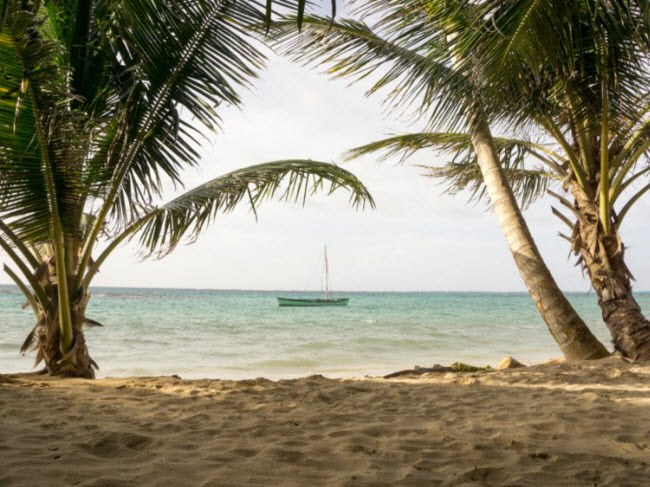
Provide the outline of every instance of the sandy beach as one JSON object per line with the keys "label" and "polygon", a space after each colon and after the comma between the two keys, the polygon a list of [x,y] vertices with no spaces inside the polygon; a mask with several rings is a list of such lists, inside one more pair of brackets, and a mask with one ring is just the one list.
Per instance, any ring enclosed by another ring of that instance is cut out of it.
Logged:
{"label": "sandy beach", "polygon": [[598,486],[647,485],[650,474],[650,366],[630,364],[616,358],[586,363],[559,362],[497,372],[428,374],[419,378],[331,380],[318,376],[274,382],[263,379],[242,381],[182,380],[172,377],[87,380],[18,375],[0,375],[0,486],[104,486],[379,485],[555,485]]}

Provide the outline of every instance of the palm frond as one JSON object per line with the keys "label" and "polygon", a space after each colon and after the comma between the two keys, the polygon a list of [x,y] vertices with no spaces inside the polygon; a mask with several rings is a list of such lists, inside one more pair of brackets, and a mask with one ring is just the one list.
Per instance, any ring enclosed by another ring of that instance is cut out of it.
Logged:
{"label": "palm frond", "polygon": [[181,184],[180,167],[195,165],[198,160],[197,145],[203,129],[215,131],[220,126],[219,107],[223,105],[240,105],[240,89],[248,87],[266,61],[250,29],[264,20],[264,12],[255,1],[239,1],[153,2],[142,0],[127,0],[115,5],[110,13],[116,20],[104,28],[111,30],[117,29],[117,33],[110,36],[117,92],[113,101],[112,117],[120,122],[108,125],[93,164],[107,168],[104,174],[107,196],[114,218],[126,219],[138,205],[149,204],[152,196],[159,196],[163,179],[170,179],[176,184]]}
{"label": "palm frond", "polygon": [[97,148],[89,164],[90,170],[100,187],[102,203],[96,215],[96,221],[82,254],[81,267],[85,268],[89,261],[95,241],[109,219],[119,228],[138,216],[141,208],[150,206],[153,198],[160,197],[163,181],[168,180],[182,187],[181,168],[195,165],[198,161],[198,140],[205,130],[216,130],[221,123],[217,110],[221,105],[239,105],[241,101],[239,91],[250,86],[265,61],[251,28],[260,25],[265,18],[259,2],[230,0],[214,1],[152,2],[145,0],[126,0],[117,4],[110,2],[108,18],[115,20],[103,26],[100,35],[107,39],[105,47],[111,51],[114,93],[106,117],[110,120],[96,136]]}
{"label": "palm frond", "polygon": [[[422,150],[431,149],[433,154],[451,154],[452,160],[442,167],[420,166],[427,170],[425,175],[440,180],[447,188],[446,192],[453,195],[465,190],[470,191],[470,200],[487,200],[487,194],[479,166],[473,148],[470,135],[463,133],[449,132],[445,133],[418,133],[401,135],[374,142],[351,150],[345,155],[348,160],[382,151],[382,159],[400,154],[402,162]],[[527,158],[545,148],[537,144],[523,140],[494,137],[494,143],[505,174],[515,194],[524,208],[543,195],[548,186],[554,179],[558,179],[557,175],[539,168],[528,169],[529,163]]]}
{"label": "palm frond", "polygon": [[[306,8],[310,2],[306,0],[287,1],[275,0],[266,0],[265,22],[264,23],[267,33],[271,26],[274,12],[273,9],[274,5],[295,10],[296,16],[296,24],[299,30],[302,28],[302,24],[305,14]],[[331,0],[331,16],[332,20],[336,18],[337,4],[337,0]]]}
{"label": "palm frond", "polygon": [[[470,134],[457,132],[423,132],[398,135],[384,139],[349,150],[344,156],[345,160],[350,160],[376,152],[383,151],[382,160],[397,155],[401,155],[402,161],[410,157],[419,150],[430,149],[445,153],[457,153],[461,152],[468,153],[473,150]],[[492,137],[498,152],[509,151],[517,151],[518,155],[522,157],[529,154],[535,157],[539,160],[541,156],[546,155],[547,164],[555,168],[559,168],[558,164],[563,162],[561,157],[547,146],[527,140],[503,137]]]}
{"label": "palm frond", "polygon": [[[419,166],[426,170],[424,175],[438,180],[446,188],[445,193],[452,195],[465,191],[469,192],[469,201],[490,203],[487,191],[480,169],[475,163],[465,160],[458,162],[452,161],[441,167]],[[522,208],[525,209],[538,199],[544,196],[550,184],[553,180],[547,172],[508,167],[504,167],[503,171],[514,194],[518,199]]]}
{"label": "palm frond", "polygon": [[351,173],[333,164],[301,160],[284,160],[257,165],[237,170],[212,180],[189,191],[157,209],[153,209],[150,214],[143,217],[143,225],[139,231],[139,241],[144,250],[150,253],[156,252],[160,256],[172,251],[186,234],[190,234],[190,240],[195,239],[215,218],[218,214],[230,212],[241,203],[249,203],[253,212],[263,200],[275,197],[280,200],[300,202],[304,203],[307,197],[323,190],[330,194],[340,188],[348,190],[350,194],[350,203],[356,207],[374,206],[373,198],[363,184]]}
{"label": "palm frond", "polygon": [[[474,104],[472,83],[462,73],[452,68],[450,55],[445,49],[428,49],[422,54],[411,39],[401,45],[402,37],[382,37],[365,23],[352,20],[341,20],[336,22],[323,18],[311,16],[304,19],[302,34],[295,31],[292,20],[276,23],[273,27],[271,36],[278,50],[292,59],[305,65],[327,67],[327,72],[335,78],[348,78],[355,82],[366,80],[370,85],[366,94],[384,93],[386,106],[402,112],[411,110],[415,116],[426,116],[438,125],[456,126],[464,124],[466,110]],[[440,42],[438,34],[427,31],[429,35],[427,41],[418,37],[420,44]]]}
{"label": "palm frond", "polygon": [[647,2],[627,2],[603,0],[567,2],[560,0],[488,0],[480,4],[480,12],[473,28],[466,31],[460,44],[465,50],[462,57],[467,63],[480,58],[482,85],[487,92],[486,99],[499,99],[524,117],[535,117],[535,112],[555,110],[555,117],[570,110],[574,125],[590,131],[598,131],[603,102],[601,84],[606,79],[610,125],[615,128],[624,124],[638,107],[640,90],[647,92],[650,76],[647,68],[650,51],[650,35]]}
{"label": "palm frond", "polygon": [[[66,71],[58,65],[60,45],[42,38],[39,31],[42,21],[34,11],[11,9],[0,33],[0,62],[3,67],[3,74],[0,78],[0,217],[9,223],[22,240],[29,242],[42,242],[51,238],[55,220],[60,219],[65,231],[73,232],[76,208],[75,201],[84,190],[79,184],[86,147],[81,135],[79,117],[68,108],[72,97],[65,84]],[[58,198],[57,194],[66,196]]]}
{"label": "palm frond", "polygon": [[384,152],[381,156],[381,161],[393,156],[399,155],[401,162],[403,162],[417,152],[426,149],[434,149],[439,152],[455,153],[461,151],[465,151],[472,150],[471,139],[469,135],[464,133],[446,132],[424,132],[399,135],[377,141],[349,150],[344,156],[345,160],[350,160],[378,152]]}

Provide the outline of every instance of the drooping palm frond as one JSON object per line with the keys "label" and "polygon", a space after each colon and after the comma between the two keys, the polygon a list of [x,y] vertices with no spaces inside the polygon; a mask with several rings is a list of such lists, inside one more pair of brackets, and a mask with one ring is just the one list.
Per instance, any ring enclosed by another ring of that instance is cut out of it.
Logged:
{"label": "drooping palm frond", "polygon": [[211,0],[172,2],[154,2],[147,0],[125,0],[119,3],[99,2],[97,8],[105,4],[105,16],[97,34],[106,41],[101,46],[110,52],[111,92],[103,119],[107,120],[95,134],[96,148],[89,162],[89,171],[98,187],[100,206],[82,254],[81,268],[88,266],[95,242],[108,220],[118,229],[139,215],[140,208],[150,206],[153,199],[161,197],[162,184],[166,179],[181,187],[181,169],[198,163],[199,140],[206,130],[216,130],[221,122],[217,110],[222,105],[240,105],[240,90],[248,88],[266,60],[251,28],[263,22],[264,13],[259,2],[252,0]]}
{"label": "drooping palm frond", "polygon": [[[485,20],[482,2],[463,0],[451,2],[443,0],[352,0],[356,6],[355,13],[363,18],[373,18],[372,28],[375,33],[403,48],[425,57],[432,57],[451,68],[457,75],[466,78],[462,88],[463,112],[446,112],[445,92],[440,93],[439,107],[429,113],[429,128],[455,130],[472,122],[477,115],[488,120],[515,121],[519,126],[528,121],[513,110],[507,94],[499,92],[498,88],[487,90],[482,78],[482,60],[476,52],[476,46],[468,39]],[[460,88],[458,84],[452,83],[447,86],[454,91]],[[431,110],[432,104],[426,103],[425,110]],[[450,104],[455,104],[456,100],[450,99]],[[443,84],[447,84],[447,80],[442,79]],[[498,80],[491,85],[498,85]]]}
{"label": "drooping palm frond", "polygon": [[[466,190],[470,191],[470,200],[487,200],[487,195],[481,172],[472,145],[471,138],[468,134],[450,132],[446,133],[418,133],[401,135],[381,140],[350,150],[345,157],[350,160],[366,155],[383,152],[382,159],[400,154],[402,162],[423,150],[430,149],[432,154],[442,154],[449,155],[453,158],[443,167],[420,166],[427,170],[425,175],[440,180],[443,185],[447,186],[446,192],[453,194]],[[524,209],[537,199],[543,196],[549,184],[559,176],[552,169],[560,166],[544,153],[549,150],[542,145],[523,140],[495,137],[494,142],[502,167],[516,197]],[[540,168],[529,168],[532,156],[538,163],[541,159],[548,165],[552,165],[551,170]]]}
{"label": "drooping palm frond", "polygon": [[[468,152],[472,150],[472,142],[469,134],[457,132],[424,132],[420,133],[403,134],[384,139],[352,149],[345,155],[346,160],[351,160],[378,151],[385,151],[383,158],[401,154],[404,159],[410,157],[416,152],[423,149],[432,148],[440,152],[455,153],[462,151]],[[547,163],[558,169],[558,164],[562,163],[562,158],[550,148],[544,145],[525,140],[502,137],[492,137],[498,151],[506,150],[508,151],[517,150],[522,157],[528,153],[537,158],[544,157]]]}
{"label": "drooping palm frond", "polygon": [[[452,161],[441,167],[421,166],[425,171],[424,175],[438,180],[445,188],[445,193],[452,195],[465,191],[469,192],[469,201],[489,203],[487,191],[480,169],[474,162],[464,160],[459,162]],[[549,173],[538,170],[533,170],[509,167],[504,163],[503,171],[514,194],[520,202],[521,207],[525,209],[538,199],[543,197],[553,179]]]}
{"label": "drooping palm frond", "polygon": [[[66,88],[65,73],[55,61],[61,52],[58,44],[43,39],[39,33],[41,19],[31,10],[10,9],[0,34],[0,61],[3,71],[0,81],[0,218],[12,222],[14,230],[26,241],[36,242],[51,239],[55,223],[59,220],[64,229],[72,231],[75,209],[74,200],[83,190],[78,184],[86,148],[79,131],[80,125],[68,107],[72,95]],[[65,194],[64,199],[56,196]]]}
{"label": "drooping palm frond", "polygon": [[371,84],[366,94],[385,93],[385,106],[401,111],[411,110],[418,116],[426,115],[438,125],[458,126],[464,123],[466,112],[474,102],[472,84],[466,76],[451,67],[451,57],[445,49],[431,49],[431,44],[441,41],[438,33],[429,33],[427,41],[419,39],[421,44],[427,44],[429,49],[422,53],[410,42],[406,42],[406,47],[401,44],[402,37],[381,36],[365,23],[353,20],[341,20],[333,23],[328,19],[311,16],[304,19],[302,32],[298,33],[293,26],[293,20],[288,20],[274,24],[271,35],[278,50],[298,62],[308,65],[326,66],[329,74],[336,78],[349,78],[354,82],[366,80]]}
{"label": "drooping palm frond", "polygon": [[143,225],[138,231],[140,244],[149,253],[157,252],[160,256],[172,251],[186,234],[190,234],[190,239],[195,239],[214,219],[218,214],[230,212],[243,202],[249,203],[253,212],[263,200],[275,197],[285,201],[304,202],[307,197],[323,190],[330,194],[340,188],[348,190],[350,194],[350,202],[354,207],[374,206],[374,202],[366,187],[351,173],[333,164],[301,160],[285,160],[261,164],[240,169],[214,179],[191,190],[149,213],[142,218]]}
{"label": "drooping palm frond", "polygon": [[377,141],[349,150],[344,157],[347,161],[378,152],[382,151],[381,161],[393,156],[399,155],[402,163],[417,152],[426,149],[434,149],[439,152],[452,153],[471,150],[472,149],[470,136],[464,133],[448,132],[424,132],[399,135]]}

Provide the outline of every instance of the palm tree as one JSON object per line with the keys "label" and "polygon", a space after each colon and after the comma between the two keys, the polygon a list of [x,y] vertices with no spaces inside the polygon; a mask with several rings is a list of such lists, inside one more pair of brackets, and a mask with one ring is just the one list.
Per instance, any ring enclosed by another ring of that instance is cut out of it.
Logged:
{"label": "palm tree", "polygon": [[290,28],[294,21],[277,24],[272,31],[281,50],[300,63],[327,65],[329,73],[337,77],[351,77],[356,81],[376,76],[367,94],[372,94],[389,87],[386,103],[393,108],[404,109],[415,106],[414,115],[419,118],[427,118],[430,125],[468,126],[471,134],[471,143],[491,200],[511,252],[530,294],[547,326],[566,357],[570,359],[601,358],[609,353],[592,334],[558,287],[538,251],[500,165],[497,152],[488,121],[489,108],[480,104],[480,85],[474,78],[474,69],[469,69],[455,59],[459,53],[449,41],[459,27],[468,21],[462,8],[444,21],[432,21],[427,2],[395,1],[390,2],[369,1],[364,3],[360,10],[362,16],[378,18],[373,28],[362,22],[351,20],[334,21],[316,17],[306,17],[303,22],[303,33],[299,34]]}
{"label": "palm tree", "polygon": [[[544,6],[529,1],[525,11],[513,2],[484,1],[482,13],[490,20],[473,39],[467,38],[467,46],[481,58],[488,84],[497,77],[493,65],[495,58],[508,59],[507,67],[498,75],[506,81],[501,90],[510,102],[515,97],[523,103],[511,103],[506,109],[516,111],[542,129],[561,155],[555,162],[567,167],[562,186],[573,198],[573,203],[555,195],[576,221],[554,212],[570,227],[571,248],[588,274],[592,285],[598,296],[603,318],[611,333],[616,348],[633,360],[650,361],[650,324],[632,295],[631,274],[624,261],[625,246],[620,239],[620,226],[629,210],[650,188],[643,180],[649,167],[640,161],[650,148],[650,74],[647,69],[650,58],[650,5],[647,1],[579,0],[564,2],[547,0]],[[543,46],[534,48],[530,43],[533,38],[545,39]],[[526,100],[536,99],[537,103],[527,105]],[[554,25],[553,34],[549,35],[549,25]]]}
{"label": "palm tree", "polygon": [[[49,373],[93,377],[96,364],[89,356],[81,327],[98,323],[84,316],[92,279],[111,252],[124,241],[136,239],[146,254],[165,255],[185,237],[195,238],[219,214],[247,201],[253,209],[269,196],[298,202],[319,190],[348,189],[353,206],[374,205],[366,188],[354,175],[332,164],[300,160],[277,161],[244,168],[216,178],[163,204],[162,188],[167,181],[182,187],[181,169],[197,165],[200,138],[219,127],[219,106],[240,104],[239,90],[248,86],[264,63],[264,56],[249,29],[265,21],[264,5],[253,1],[186,0],[173,2],[144,0],[2,1],[0,5],[0,245],[15,266],[4,269],[24,294],[35,315],[37,323],[22,347],[23,352],[36,341],[37,363],[44,359]],[[96,250],[100,240],[106,245],[101,253]]]}
{"label": "palm tree", "polygon": [[[484,85],[483,98],[489,100],[499,99],[510,123],[502,124],[514,134],[537,129],[539,141],[509,137],[500,138],[495,141],[509,183],[525,204],[543,194],[552,181],[573,201],[555,191],[548,191],[570,214],[570,218],[553,207],[553,213],[569,226],[569,235],[564,235],[587,274],[598,296],[604,320],[611,332],[615,347],[633,360],[650,360],[650,324],[632,295],[631,274],[624,261],[625,246],[620,237],[621,224],[631,208],[650,188],[648,181],[639,185],[650,170],[641,160],[650,148],[650,76],[647,70],[650,29],[647,4],[628,2],[548,2],[483,2],[476,8],[475,17],[478,21],[458,32],[457,47],[465,50],[464,59],[481,60],[480,72]],[[447,181],[452,192],[470,188],[473,196],[483,197],[486,190],[472,146],[472,133],[447,132],[411,134],[395,137],[359,148],[353,153],[358,155],[382,149],[409,155],[417,150],[429,147],[453,154],[453,159],[446,167],[430,169],[429,174]],[[547,30],[553,25],[553,36]]]}

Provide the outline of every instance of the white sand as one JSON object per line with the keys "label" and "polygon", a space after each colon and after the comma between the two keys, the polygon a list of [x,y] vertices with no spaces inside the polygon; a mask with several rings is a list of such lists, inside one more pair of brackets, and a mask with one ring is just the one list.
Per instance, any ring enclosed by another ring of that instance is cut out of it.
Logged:
{"label": "white sand", "polygon": [[0,486],[82,486],[363,485],[478,485],[547,486],[556,485],[597,486],[650,485],[650,366],[633,365],[612,358],[590,363],[556,363],[502,372],[449,374],[410,379],[331,380],[317,377],[275,382],[260,379],[252,381],[182,380],[171,378],[143,378],[87,380],[65,380],[28,376],[0,376]]}

